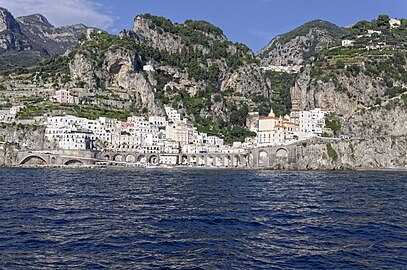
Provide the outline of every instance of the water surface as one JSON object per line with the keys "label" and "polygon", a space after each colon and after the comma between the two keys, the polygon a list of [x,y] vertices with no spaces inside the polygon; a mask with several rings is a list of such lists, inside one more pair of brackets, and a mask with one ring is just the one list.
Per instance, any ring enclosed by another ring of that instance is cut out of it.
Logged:
{"label": "water surface", "polygon": [[402,172],[264,172],[224,170],[63,170],[37,169],[0,169],[0,269],[161,269],[336,269],[341,268],[370,269],[407,269],[407,174]]}

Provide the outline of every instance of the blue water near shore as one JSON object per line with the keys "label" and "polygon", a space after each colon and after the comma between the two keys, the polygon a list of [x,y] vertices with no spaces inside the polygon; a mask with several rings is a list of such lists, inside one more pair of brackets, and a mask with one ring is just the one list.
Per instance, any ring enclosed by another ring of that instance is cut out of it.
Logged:
{"label": "blue water near shore", "polygon": [[0,169],[0,269],[229,269],[402,269],[407,269],[407,172],[284,172],[201,170],[98,170]]}

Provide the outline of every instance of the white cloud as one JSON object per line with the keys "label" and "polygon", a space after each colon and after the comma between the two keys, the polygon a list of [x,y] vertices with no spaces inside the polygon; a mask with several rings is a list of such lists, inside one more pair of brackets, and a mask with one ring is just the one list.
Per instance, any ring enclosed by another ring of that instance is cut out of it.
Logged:
{"label": "white cloud", "polygon": [[92,0],[0,0],[0,7],[7,8],[15,17],[34,14],[35,13],[39,13],[45,16],[50,22],[56,26],[70,25],[73,24],[82,23],[88,26],[97,27],[106,30],[113,26],[114,18],[105,11],[102,11],[103,5]]}

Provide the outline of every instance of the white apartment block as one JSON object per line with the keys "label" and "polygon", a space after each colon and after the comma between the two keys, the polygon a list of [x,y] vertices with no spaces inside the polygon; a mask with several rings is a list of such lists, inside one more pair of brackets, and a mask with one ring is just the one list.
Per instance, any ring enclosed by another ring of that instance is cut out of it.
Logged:
{"label": "white apartment block", "polygon": [[175,122],[173,123],[180,122],[181,120],[181,114],[176,110],[171,107],[167,106],[165,106],[165,111],[168,118],[169,122]]}
{"label": "white apartment block", "polygon": [[342,47],[349,47],[353,46],[355,41],[354,40],[350,40],[344,39],[346,40],[342,40]]}
{"label": "white apartment block", "polygon": [[168,121],[167,121],[166,117],[153,116],[150,116],[149,119],[149,123],[152,125],[156,126],[160,128],[166,127],[168,125]]}
{"label": "white apartment block", "polygon": [[319,109],[313,109],[315,110],[308,111],[304,111],[300,112],[300,122],[299,139],[306,139],[314,137],[321,136],[323,132],[323,130],[325,126],[325,112],[324,112]]}

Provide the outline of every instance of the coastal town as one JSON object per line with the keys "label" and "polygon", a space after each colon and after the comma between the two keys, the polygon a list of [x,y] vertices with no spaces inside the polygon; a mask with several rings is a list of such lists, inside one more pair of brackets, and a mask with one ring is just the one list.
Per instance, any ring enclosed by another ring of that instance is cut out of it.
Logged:
{"label": "coastal town", "polygon": [[[69,151],[90,151],[94,150],[111,152],[115,153],[154,154],[160,157],[154,160],[130,158],[126,160],[114,160],[122,162],[141,165],[154,164],[177,165],[181,163],[179,159],[179,155],[204,154],[244,154],[249,149],[261,147],[284,146],[321,136],[332,131],[325,127],[325,117],[328,112],[323,111],[317,108],[309,111],[299,111],[297,100],[293,100],[291,113],[284,116],[277,116],[271,108],[269,115],[265,117],[260,117],[258,112],[252,112],[247,123],[248,127],[256,136],[246,138],[244,142],[235,142],[227,145],[222,138],[199,131],[188,118],[183,117],[181,113],[169,106],[165,106],[165,116],[132,116],[123,121],[114,118],[102,117],[95,119],[89,119],[68,115],[64,115],[43,117],[39,124],[45,126],[45,138],[55,146],[52,150]],[[74,104],[78,102],[78,98],[70,94],[69,90],[56,90],[52,100],[62,104]],[[8,110],[1,112],[0,122],[19,122],[16,118],[22,108],[21,106],[14,106]]]}

